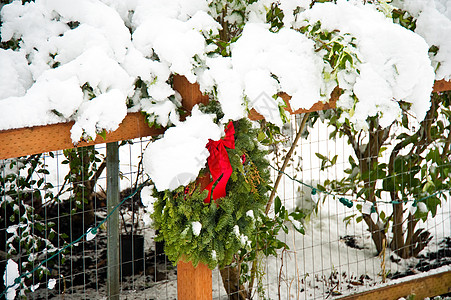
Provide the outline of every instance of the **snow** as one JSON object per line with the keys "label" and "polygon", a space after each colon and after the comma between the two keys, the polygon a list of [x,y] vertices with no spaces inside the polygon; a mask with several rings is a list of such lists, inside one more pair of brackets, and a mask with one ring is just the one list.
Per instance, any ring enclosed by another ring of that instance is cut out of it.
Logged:
{"label": "snow", "polygon": [[[451,56],[451,42],[443,36],[451,34],[451,19],[442,14],[432,7],[429,6],[425,8],[417,19],[415,32],[424,37],[429,46],[437,46],[439,49],[436,55],[432,57],[433,64],[436,69],[436,80],[444,79],[449,80],[451,72],[451,64],[449,60]],[[436,28],[441,28],[440,32],[437,32]]]}
{"label": "snow", "polygon": [[[380,125],[384,128],[400,117],[401,110],[396,102],[401,100],[412,103],[412,109],[419,121],[423,119],[430,105],[429,99],[435,75],[428,57],[428,47],[423,38],[398,25],[394,24],[373,6],[369,5],[356,4],[346,1],[338,1],[337,5],[330,3],[317,3],[312,8],[301,13],[300,20],[296,26],[302,26],[320,21],[322,28],[328,31],[339,30],[342,35],[347,34],[356,39],[356,53],[361,62],[356,67],[361,71],[356,76],[353,91],[359,100],[355,106],[355,110],[349,114],[349,120],[358,128],[365,128],[366,118],[379,114],[380,118]],[[341,107],[341,98],[336,106]]]}
{"label": "snow", "polygon": [[37,283],[37,284],[30,286],[30,291],[33,292],[34,292],[39,288],[40,284],[41,283]]}
{"label": "snow", "polygon": [[[178,106],[170,101],[152,101],[149,99],[143,99],[141,104],[142,106],[142,110],[151,115],[147,118],[150,123],[155,122],[165,127],[171,124],[176,124],[179,120],[179,115],[177,111]],[[168,88],[169,93],[161,98],[167,98],[173,91]],[[158,90],[161,91],[161,89]]]}
{"label": "snow", "polygon": [[[256,2],[245,8],[244,16],[230,15],[227,21],[243,24],[241,36],[230,45],[230,57],[224,57],[211,53],[218,47],[209,40],[217,34],[222,27],[215,19],[219,14],[209,1],[151,1],[81,0],[75,4],[69,0],[38,0],[23,5],[18,1],[2,7],[2,41],[17,40],[19,49],[0,50],[0,63],[2,67],[0,78],[0,129],[8,129],[75,121],[71,133],[72,142],[94,139],[98,133],[116,130],[128,111],[145,111],[148,115],[148,121],[165,127],[179,124],[180,95],[171,87],[171,75],[184,75],[191,83],[198,82],[203,92],[214,97],[220,102],[225,116],[219,121],[222,125],[245,116],[252,107],[270,122],[280,127],[283,123],[281,113],[284,101],[276,95],[282,91],[291,96],[290,104],[293,110],[310,107],[318,101],[327,101],[336,83],[345,91],[337,105],[345,110],[342,121],[347,118],[358,128],[366,128],[368,116],[380,115],[380,125],[386,127],[400,116],[399,100],[412,103],[412,110],[420,121],[429,107],[429,97],[435,76],[444,77],[448,73],[449,41],[442,38],[442,32],[447,32],[450,12],[444,2],[437,1],[428,6],[408,2],[399,4],[411,9],[417,18],[417,34],[396,25],[373,5],[363,5],[356,1],[340,1],[336,3],[317,3],[311,9],[309,1],[281,0],[280,7],[284,12],[285,27],[273,33],[265,20],[266,10],[274,3],[269,0]],[[328,79],[326,74],[331,71],[324,61],[324,51],[315,51],[314,41],[298,31],[299,27],[319,21],[327,31],[338,30],[346,42],[356,38],[356,54],[361,61],[348,68],[337,73],[337,82]],[[431,59],[440,68],[434,76],[427,50],[433,44],[439,46],[439,52]],[[198,166],[178,170],[178,174],[197,174]],[[199,165],[203,165],[204,156],[197,145],[191,145],[200,161]],[[180,180],[185,183],[194,178],[190,175]],[[159,189],[170,185],[157,183]],[[443,26],[437,26],[434,22],[442,22]],[[438,27],[444,30],[432,32]]]}
{"label": "snow", "polygon": [[47,284],[48,289],[53,290],[55,287],[56,283],[56,279],[53,278],[48,281],[48,286]]}
{"label": "snow", "polygon": [[72,140],[77,140],[82,136],[86,139],[90,138],[95,139],[97,133],[101,132],[103,129],[107,131],[113,131],[117,129],[119,125],[125,117],[127,113],[127,108],[124,100],[125,98],[124,94],[119,89],[112,89],[107,92],[100,95],[87,102],[84,102],[79,108],[79,113],[76,118],[76,124],[72,127],[71,132]]}
{"label": "snow", "polygon": [[373,203],[368,201],[365,201],[362,205],[362,213],[365,214],[371,214],[371,210],[373,206]]}
{"label": "snow", "polygon": [[[15,128],[17,123],[23,124],[20,126],[33,126],[61,122],[69,118],[75,119],[76,123],[72,130],[72,140],[77,142],[81,138],[93,138],[104,129],[108,131],[115,130],[127,114],[126,97],[131,93],[133,80],[115,61],[107,56],[102,48],[92,47],[70,62],[58,68],[45,70],[23,97],[10,97],[0,100],[1,105],[5,108],[0,111],[0,128],[8,129]],[[99,95],[91,100],[83,93],[81,87],[88,83],[93,90],[94,95]],[[19,116],[16,111],[22,111]]]}
{"label": "snow", "polygon": [[438,80],[444,79],[449,81],[451,74],[451,63],[450,59],[451,55],[451,42],[448,37],[451,32],[451,7],[449,2],[445,0],[426,0],[422,1],[408,0],[396,0],[391,4],[408,12],[416,19],[416,24],[415,33],[423,37],[427,43],[429,47],[434,46],[438,47],[439,49],[436,55],[431,55],[431,60],[436,72],[435,79]]}
{"label": "snow", "polygon": [[152,51],[159,57],[161,61],[167,62],[171,71],[177,74],[183,75],[192,83],[196,82],[196,78],[192,71],[195,56],[202,57],[206,50],[206,43],[201,30],[211,30],[217,33],[218,24],[209,16],[205,12],[199,11],[189,20],[185,22],[172,18],[156,16],[143,22],[136,30],[133,35],[134,42],[138,50],[147,55],[151,55]]}
{"label": "snow", "polygon": [[319,197],[318,193],[313,194],[312,192],[311,194],[311,199],[314,203],[314,204],[318,203],[319,199]]}
{"label": "snow", "polygon": [[215,54],[214,56],[206,58],[206,63],[207,69],[198,73],[198,81],[201,91],[209,92],[214,89],[215,85],[217,88],[217,98],[220,103],[224,114],[223,123],[225,123],[229,120],[236,120],[246,116],[245,107],[242,101],[243,95],[243,90],[242,83],[237,72],[233,69],[231,57],[223,57]]}
{"label": "snow", "polygon": [[322,59],[313,51],[313,42],[295,30],[285,28],[276,33],[270,32],[267,24],[255,23],[249,23],[244,26],[242,35],[231,47],[231,58],[215,56],[206,59],[207,70],[200,72],[198,81],[202,90],[207,92],[216,86],[217,90],[217,96],[225,114],[222,122],[227,122],[231,119],[235,120],[244,116],[243,97],[245,98],[248,109],[254,108],[270,122],[281,127],[283,123],[278,108],[285,103],[280,99],[272,99],[277,93],[283,91],[292,96],[290,103],[294,110],[301,108],[309,108],[315,103],[322,99],[321,91],[325,89],[321,77],[323,66]]}
{"label": "snow", "polygon": [[14,300],[16,295],[16,290],[19,286],[19,284],[15,284],[15,280],[19,277],[18,264],[14,261],[12,259],[8,259],[6,266],[5,272],[3,276],[3,280],[4,282],[7,287],[11,286],[7,291],[6,295],[6,299],[9,300]]}
{"label": "snow", "polygon": [[235,236],[239,238],[240,234],[239,227],[240,226],[236,225],[233,227],[233,232],[235,235]]}
{"label": "snow", "polygon": [[[92,138],[103,130],[115,130],[125,116],[122,106],[126,108],[126,97],[132,95],[134,79],[120,65],[124,60],[127,49],[131,44],[131,35],[121,19],[113,9],[98,1],[80,1],[75,4],[70,1],[48,1],[33,2],[22,5],[16,1],[2,8],[2,41],[7,41],[12,38],[20,39],[20,51],[1,50],[1,64],[7,66],[16,61],[17,66],[8,80],[1,76],[0,95],[2,110],[0,128],[5,129],[49,124],[76,119],[77,128],[72,136],[74,143],[82,137],[84,131],[89,132],[84,138]],[[100,128],[93,128],[93,124],[79,124],[80,120],[90,119],[92,116],[80,114],[83,104],[91,99],[82,93],[82,88],[86,83],[91,87],[95,96],[102,94],[113,96],[110,113],[100,117],[105,119],[97,122]],[[107,94],[113,89],[118,89],[122,93],[120,105],[114,102],[117,98],[117,92]],[[66,23],[78,21],[79,26],[71,30]],[[10,83],[16,73],[21,77],[15,85]]]}
{"label": "snow", "polygon": [[279,7],[283,12],[284,13],[283,22],[286,26],[292,26],[295,22],[296,18],[296,14],[294,12],[299,8],[306,9],[310,6],[312,2],[309,0],[281,0],[280,3]]}
{"label": "snow", "polygon": [[428,209],[425,203],[424,202],[420,202],[416,205],[418,206],[418,210],[422,213],[424,213],[428,212]]}
{"label": "snow", "polygon": [[145,212],[146,212],[143,217],[143,221],[146,226],[148,226],[152,224],[152,220],[149,216],[154,213],[154,208],[153,204],[157,199],[156,198],[152,196],[153,186],[144,186],[141,191],[140,196],[141,194],[141,201],[144,207]]}
{"label": "snow", "polygon": [[239,226],[237,225],[236,224],[233,228],[233,233],[234,233],[236,237],[240,242],[243,247],[250,248],[251,244],[251,243],[248,236],[245,235],[240,233]]}
{"label": "snow", "polygon": [[[283,299],[310,299],[323,298],[332,290],[345,294],[368,290],[373,286],[379,288],[383,286],[380,274],[381,270],[381,258],[377,256],[377,252],[373,244],[364,222],[357,223],[353,221],[347,226],[343,220],[346,217],[356,213],[356,209],[348,209],[332,197],[328,197],[325,202],[319,202],[318,213],[314,213],[304,222],[305,236],[291,228],[287,236],[283,233],[278,237],[290,246],[286,253],[278,252],[278,257],[269,257],[264,263],[264,282],[266,297],[273,299],[279,298]],[[441,203],[443,211],[438,214],[436,219],[430,219],[428,224],[420,224],[433,233],[434,238],[422,253],[430,251],[437,251],[437,242],[450,235],[449,212],[451,207],[449,201]],[[390,256],[395,256],[391,250],[387,249],[385,264],[386,270],[390,270],[392,274],[404,271],[409,268],[409,264],[416,265],[415,259],[405,260],[397,264],[390,260]],[[292,209],[293,202],[288,196],[292,187],[292,182],[286,182],[284,186],[280,188],[281,194],[286,194],[285,203],[287,208]],[[353,236],[361,249],[351,248],[345,244],[344,236]],[[421,277],[450,270],[450,266],[446,266],[439,269],[417,275]],[[354,282],[359,280],[360,276],[369,276],[359,285],[350,284],[355,277]],[[389,285],[413,279],[414,277],[409,276],[400,280],[390,281]],[[281,288],[279,295],[277,287],[280,281]],[[337,281],[332,280],[336,275]],[[372,216],[377,216],[373,212]]]}
{"label": "snow", "polygon": [[[232,46],[232,58],[234,67],[241,75],[244,82],[246,93],[251,103],[262,91],[271,97],[277,92],[282,91],[292,96],[290,103],[294,110],[301,108],[309,108],[321,99],[320,93],[322,82],[322,58],[313,51],[313,41],[293,29],[284,28],[276,33],[270,32],[267,24],[250,24],[245,25],[241,38]],[[276,80],[271,75],[276,76],[281,85],[276,85]],[[256,92],[255,87],[260,87]]]}
{"label": "snow", "polygon": [[[170,84],[170,74],[185,75],[190,82],[198,82],[204,92],[215,95],[222,105],[225,116],[221,123],[236,120],[246,115],[246,109],[254,108],[273,124],[282,125],[278,107],[284,103],[274,95],[283,90],[291,96],[292,109],[307,108],[318,101],[326,100],[335,84],[323,80],[323,73],[327,69],[322,61],[321,52],[314,52],[313,41],[295,30],[301,22],[321,20],[324,28],[350,34],[358,39],[358,52],[362,63],[359,67],[360,76],[348,71],[337,73],[339,85],[355,93],[359,100],[349,117],[352,122],[363,128],[367,116],[380,114],[382,126],[386,126],[399,116],[398,100],[413,102],[413,110],[420,120],[429,104],[427,100],[431,89],[433,77],[427,53],[428,46],[419,36],[393,24],[372,5],[360,5],[358,1],[318,4],[309,9],[309,1],[281,0],[280,7],[284,12],[285,27],[277,32],[271,32],[265,21],[265,9],[272,5],[272,1],[260,1],[246,7],[244,16],[228,18],[229,22],[245,23],[241,37],[231,45],[231,57],[208,54],[217,47],[207,42],[221,27],[214,18],[217,14],[215,6],[209,7],[210,2],[201,0],[185,1],[145,1],[83,0],[75,4],[70,1],[40,0],[22,5],[18,0],[2,7],[2,41],[19,40],[19,50],[0,50],[0,63],[8,76],[0,75],[0,96],[2,109],[0,128],[7,129],[49,124],[75,120],[72,139],[75,144],[81,138],[88,139],[105,130],[114,130],[123,118],[124,104],[119,105],[118,114],[103,114],[104,121],[93,122],[91,115],[86,116],[86,102],[116,89],[121,93],[123,102],[131,101],[130,111],[143,110],[151,115],[149,121],[167,126],[178,122],[177,108],[179,99]],[[439,45],[439,52],[432,59],[435,66],[440,65],[436,75],[438,79],[449,75],[449,41],[443,38],[449,27],[449,10],[445,2],[429,0],[430,5],[407,1],[398,4],[411,10],[418,18],[416,32],[424,37],[429,45]],[[338,104],[348,110],[354,103],[346,92]],[[148,97],[144,97],[134,84],[139,79],[146,84]],[[92,94],[86,92],[86,83],[92,90]]]}
{"label": "snow", "polygon": [[32,83],[32,78],[30,70],[29,70],[27,61],[23,53],[19,52],[12,51],[11,49],[5,50],[0,48],[0,64],[2,67],[2,71],[0,74],[0,88],[1,94],[4,98],[15,96],[23,96]]}
{"label": "snow", "polygon": [[192,115],[183,122],[177,124],[167,130],[162,138],[151,143],[144,154],[143,162],[145,171],[149,175],[158,191],[163,191],[167,189],[174,190],[180,186],[184,186],[196,179],[201,169],[205,166],[209,153],[205,147],[209,140],[219,140],[223,133],[223,129],[214,123],[214,115],[203,114],[196,105],[192,111]]}
{"label": "snow", "polygon": [[200,233],[202,228],[202,224],[200,222],[196,221],[195,222],[191,222],[193,223],[191,224],[193,233],[195,236],[199,236]]}

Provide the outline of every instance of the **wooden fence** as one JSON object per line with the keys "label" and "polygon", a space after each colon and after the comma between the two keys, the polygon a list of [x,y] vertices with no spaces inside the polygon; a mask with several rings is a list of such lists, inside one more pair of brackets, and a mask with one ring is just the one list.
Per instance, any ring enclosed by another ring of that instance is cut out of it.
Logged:
{"label": "wooden fence", "polygon": [[[93,141],[81,142],[74,146],[69,136],[73,122],[0,131],[0,159],[4,159],[53,151],[98,144],[107,143],[107,157],[117,152],[117,141],[158,135],[164,132],[164,129],[158,129],[149,127],[142,113],[129,113],[116,131],[107,133],[105,139],[99,136]],[[444,273],[396,285],[391,285],[372,291],[346,297],[342,299],[395,299],[399,297],[414,294],[420,297],[433,296],[450,292],[451,282],[451,270]],[[178,262],[178,296],[179,300],[192,299],[200,300],[212,298],[212,289],[211,270],[201,264],[195,269],[190,262]],[[202,95],[197,84],[190,84],[183,76],[174,76],[173,86],[182,96],[182,105],[189,112],[195,104],[208,102],[208,96]],[[108,283],[108,295],[110,299],[119,299],[118,291],[115,287],[119,286],[119,267],[117,253],[109,252]],[[339,94],[339,90],[335,89],[328,104],[319,102],[307,110],[302,109],[292,112],[289,103],[290,96],[284,94],[279,95],[287,102],[286,110],[292,114],[296,114],[335,108],[335,103]],[[108,235],[109,239],[108,246],[117,249],[118,237],[118,230],[111,226],[117,226],[117,214],[112,216],[112,221],[108,221]],[[117,179],[111,178],[113,174],[117,174],[114,158],[107,166],[108,180],[108,185],[117,185]],[[451,90],[451,82],[441,80],[435,83],[433,91],[438,92]],[[258,120],[264,118],[253,109],[248,116],[252,120]],[[109,195],[108,201],[118,198],[118,195]],[[108,208],[115,205],[117,201],[107,204]]]}

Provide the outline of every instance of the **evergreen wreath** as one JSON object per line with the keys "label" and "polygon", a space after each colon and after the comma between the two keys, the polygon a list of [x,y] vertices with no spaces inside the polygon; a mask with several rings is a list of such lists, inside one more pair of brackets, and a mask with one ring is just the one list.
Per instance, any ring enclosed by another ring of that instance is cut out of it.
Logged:
{"label": "evergreen wreath", "polygon": [[[218,266],[223,267],[233,262],[235,253],[244,253],[256,246],[258,221],[264,214],[264,208],[268,200],[268,192],[271,188],[270,184],[269,165],[265,157],[267,153],[259,144],[257,140],[258,130],[253,128],[250,121],[244,119],[233,122],[235,129],[235,149],[226,148],[233,171],[226,187],[227,195],[209,203],[204,203],[208,190],[202,190],[198,182],[194,182],[185,187],[180,187],[176,190],[159,192],[154,188],[153,195],[156,199],[154,203],[154,211],[151,215],[154,228],[158,230],[159,234],[155,241],[165,241],[165,253],[172,262],[176,263],[180,260],[191,261],[194,266],[201,262],[207,265],[212,269]],[[200,173],[199,178],[208,174],[208,166]]]}

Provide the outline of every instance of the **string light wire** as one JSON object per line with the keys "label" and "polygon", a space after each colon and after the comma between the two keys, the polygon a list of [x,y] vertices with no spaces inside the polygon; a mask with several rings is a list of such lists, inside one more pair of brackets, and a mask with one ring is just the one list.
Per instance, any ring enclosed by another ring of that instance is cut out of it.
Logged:
{"label": "string light wire", "polygon": [[[288,177],[290,180],[295,181],[311,189],[312,201],[313,199],[316,203],[319,198],[318,193],[322,193],[333,197],[338,199],[340,203],[349,208],[353,208],[353,202],[368,202],[364,200],[350,200],[343,196],[326,191],[319,191],[318,189],[311,185],[301,181],[280,170],[276,168],[270,164],[269,166],[278,172]],[[413,202],[412,206],[416,207],[418,203],[428,199],[445,193],[446,192],[450,192],[451,188],[440,190],[426,196],[418,199],[399,201],[389,201],[379,200],[374,203],[397,204],[401,204],[409,202]],[[373,205],[370,212],[375,212],[374,204],[372,201]]]}

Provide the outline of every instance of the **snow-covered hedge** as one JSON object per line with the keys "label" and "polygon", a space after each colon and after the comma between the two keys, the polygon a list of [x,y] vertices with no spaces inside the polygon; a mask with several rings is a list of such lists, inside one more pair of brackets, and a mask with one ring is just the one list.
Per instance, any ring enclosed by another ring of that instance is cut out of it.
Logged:
{"label": "snow-covered hedge", "polygon": [[[127,0],[38,0],[29,2],[15,1],[1,8],[0,84],[0,130],[49,124],[73,120],[72,141],[95,138],[96,134],[116,129],[129,111],[142,111],[148,114],[149,123],[175,127],[162,139],[170,139],[185,131],[187,125],[180,121],[181,98],[171,85],[173,74],[183,75],[191,82],[198,82],[202,91],[220,103],[224,116],[212,124],[212,132],[222,132],[223,124],[245,117],[253,107],[270,122],[278,126],[283,124],[283,102],[276,94],[282,91],[290,94],[292,109],[308,108],[318,101],[327,101],[333,89],[338,85],[343,91],[336,106],[343,111],[341,122],[349,122],[357,128],[366,128],[368,116],[379,116],[381,125],[386,127],[400,116],[399,101],[410,103],[413,114],[422,120],[429,106],[429,96],[435,79],[449,79],[451,72],[451,43],[447,37],[451,31],[451,4],[444,0],[401,0],[387,1],[339,0],[335,1],[287,0],[278,1],[266,0],[229,1],[213,0]],[[169,153],[160,147],[173,147],[171,143],[159,141],[149,147],[153,157],[146,168],[155,182],[160,182],[158,170],[153,163]],[[209,136],[206,131],[202,138],[190,138],[186,149],[202,149],[209,138],[218,139],[218,134]],[[202,165],[191,164],[182,170],[165,169],[169,174],[192,174],[194,179]],[[189,151],[178,151],[181,159],[199,156]],[[203,125],[194,121],[206,118],[193,116],[188,122],[195,128]],[[159,190],[178,187],[170,179]]]}

